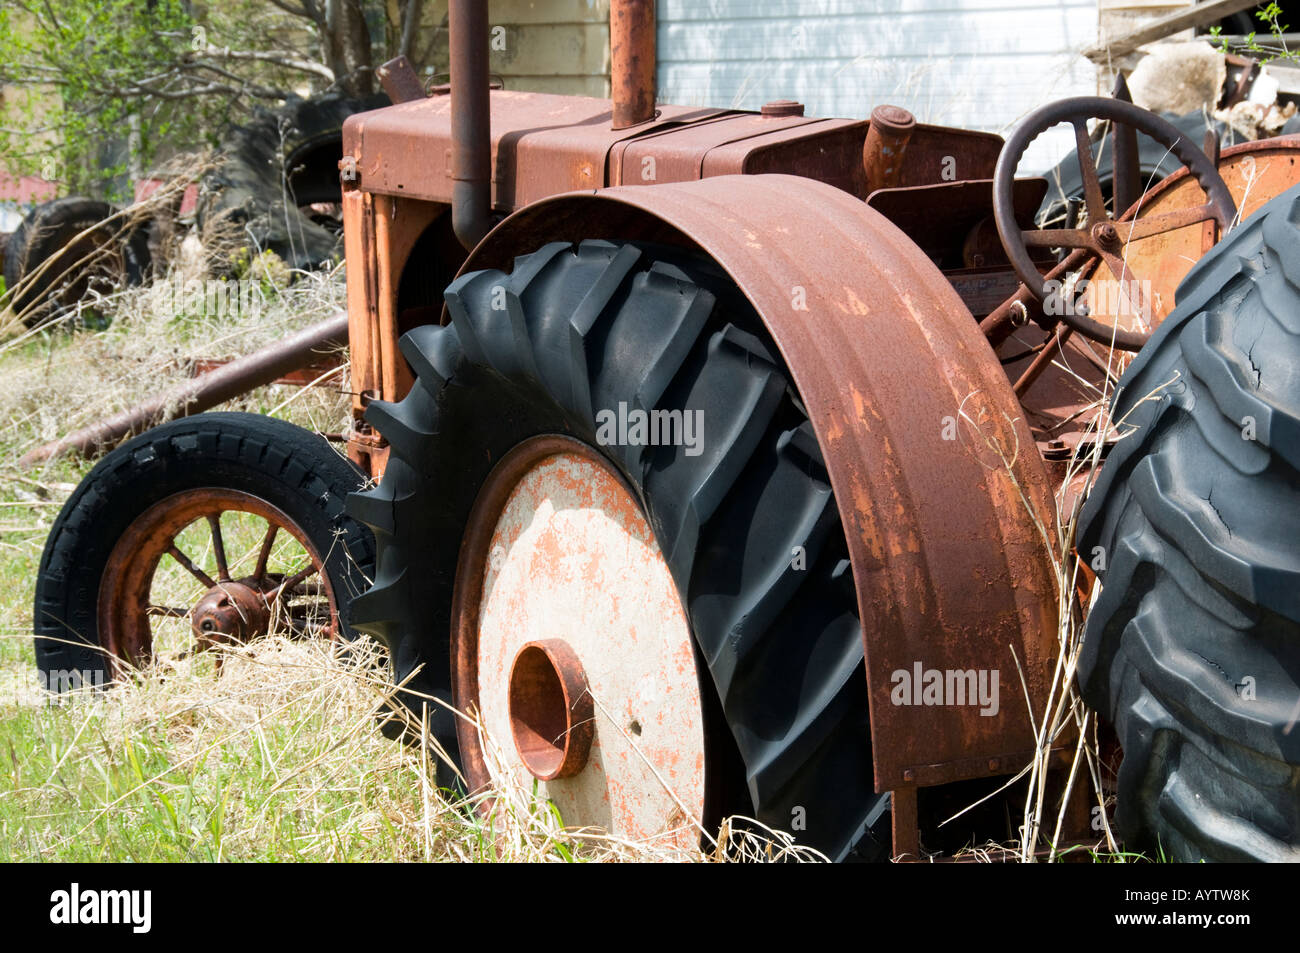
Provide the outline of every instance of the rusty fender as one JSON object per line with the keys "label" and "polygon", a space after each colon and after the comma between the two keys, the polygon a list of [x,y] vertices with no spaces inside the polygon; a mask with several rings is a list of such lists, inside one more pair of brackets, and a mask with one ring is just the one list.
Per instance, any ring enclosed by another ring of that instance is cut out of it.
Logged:
{"label": "rusty fender", "polygon": [[[1048,541],[1057,536],[1049,480],[1008,380],[971,314],[937,268],[898,228],[849,193],[810,179],[784,175],[747,175],[644,187],[630,186],[561,195],[522,209],[493,229],[462,268],[509,267],[513,258],[550,241],[599,238],[665,241],[701,250],[725,269],[759,314],[799,388],[822,448],[847,537],[864,635],[876,790],[904,789],[1014,772],[1024,765],[1036,745],[1021,679],[1040,718],[1056,661],[1057,589]],[[916,672],[920,670],[997,672],[1000,697],[995,715],[975,705],[896,704],[891,698],[896,672]]]}

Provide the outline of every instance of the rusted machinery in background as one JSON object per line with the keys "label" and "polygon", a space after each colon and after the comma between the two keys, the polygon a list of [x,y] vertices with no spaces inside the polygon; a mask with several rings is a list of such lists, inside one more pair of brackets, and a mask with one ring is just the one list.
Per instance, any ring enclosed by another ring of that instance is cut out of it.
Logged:
{"label": "rusted machinery in background", "polygon": [[[1286,373],[1248,353],[1221,321],[1210,352],[1193,349],[1206,312],[1260,323],[1295,300],[1285,245],[1300,141],[1283,138],[1207,153],[1168,123],[1123,101],[1077,97],[1028,115],[1011,138],[927,124],[892,106],[863,119],[816,119],[788,100],[751,112],[656,103],[653,2],[616,0],[611,12],[612,101],[495,89],[488,81],[486,5],[451,0],[451,84],[428,92],[400,59],[381,71],[394,106],[352,116],[344,126],[343,193],[354,426],[347,439],[348,475],[326,448],[254,418],[204,414],[144,433],[108,456],[71,498],[48,540],[36,597],[37,658],[45,668],[136,665],[152,657],[151,617],[192,624],[200,641],[257,634],[207,609],[227,589],[276,609],[312,573],[322,627],[338,635],[368,632],[386,644],[400,696],[479,789],[513,775],[537,783],[570,823],[689,844],[740,812],[839,858],[908,856],[1011,836],[999,797],[946,828],[941,820],[999,788],[1045,746],[1062,776],[1070,774],[1071,730],[1043,737],[1060,655],[1061,614],[1080,612],[1063,524],[1109,454],[1083,520],[1089,569],[1104,583],[1086,638],[1079,684],[1124,748],[1118,779],[1120,829],[1135,844],[1158,838],[1179,857],[1278,858],[1297,849],[1296,748],[1283,729],[1295,688],[1295,605],[1274,598],[1296,555],[1223,534],[1197,481],[1211,454],[1255,454],[1234,469],[1295,489]],[[1034,227],[1047,182],[1015,173],[1030,140],[1061,122],[1074,127],[1085,197],[1063,228]],[[1113,191],[1133,203],[1108,209],[1097,178],[1088,122],[1107,121],[1117,142],[1141,132],[1170,149],[1186,167],[1147,193],[1120,152]],[[244,507],[301,542],[303,569],[268,570],[269,528],[250,572],[236,569],[222,537],[223,514]],[[1161,439],[1120,441],[1104,410],[1134,351],[1132,374],[1168,373],[1183,386],[1127,410]],[[1162,421],[1208,413],[1215,401],[1274,425],[1240,450],[1205,422],[1213,447]],[[148,586],[166,556],[203,583],[205,614],[152,603]],[[1195,672],[1179,649],[1181,618],[1198,605],[1222,640]],[[214,570],[198,567],[172,534],[207,519]],[[1083,781],[1076,776],[1066,838],[1092,836]],[[1228,680],[1254,673],[1264,704],[1249,709]],[[1174,309],[1175,289],[1200,258],[1189,309]],[[1253,362],[1271,376],[1248,382],[1233,370]]]}

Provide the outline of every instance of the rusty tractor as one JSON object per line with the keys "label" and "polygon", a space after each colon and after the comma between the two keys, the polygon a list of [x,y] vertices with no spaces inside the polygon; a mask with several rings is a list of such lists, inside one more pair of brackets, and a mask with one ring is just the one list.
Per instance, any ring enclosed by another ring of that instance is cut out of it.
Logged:
{"label": "rusty tractor", "polygon": [[[101,461],[69,500],[48,540],[36,592],[37,657],[43,669],[121,669],[148,660],[159,620],[184,620],[200,645],[253,638],[277,623],[347,638],[365,632],[385,644],[398,696],[454,759],[473,790],[513,776],[538,785],[570,824],[690,844],[728,815],[748,815],[838,859],[903,857],[959,847],[1006,820],[996,797],[951,826],[939,822],[1005,783],[1044,749],[1053,773],[1071,777],[1073,720],[1046,736],[1064,615],[1088,610],[1076,684],[1099,716],[1123,838],[1186,859],[1296,859],[1300,844],[1299,647],[1300,363],[1299,136],[1217,150],[1121,99],[1072,98],[1032,112],[1009,137],[929,125],[886,105],[866,119],[813,118],[788,100],[751,112],[656,103],[653,2],[612,3],[612,100],[511,91],[489,83],[485,4],[451,0],[451,83],[428,90],[400,58],[381,71],[393,105],[349,118],[340,162],[349,314],[70,442],[82,450],[139,430],[168,402],[195,411],[276,375],[346,331],[355,414],[344,460],[317,437],[262,417],[200,413],[142,432]],[[1084,194],[1061,227],[1035,227],[1046,180],[1015,174],[1028,143],[1059,123],[1074,128]],[[1166,147],[1184,167],[1145,192],[1133,158],[1139,133]],[[189,573],[202,596],[189,606],[154,604],[150,586],[162,571]],[[1089,122],[1104,123],[1115,150],[1111,208],[1097,180]],[[263,520],[248,560],[234,559],[222,536],[230,512]],[[1077,765],[1061,836],[1096,841]],[[297,562],[274,560],[280,541],[294,544]]]}

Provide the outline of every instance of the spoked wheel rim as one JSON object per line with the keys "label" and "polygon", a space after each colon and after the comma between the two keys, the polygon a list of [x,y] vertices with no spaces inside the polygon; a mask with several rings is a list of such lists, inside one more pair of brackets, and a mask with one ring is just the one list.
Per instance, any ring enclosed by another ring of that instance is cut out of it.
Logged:
{"label": "spoked wheel rim", "polygon": [[[134,520],[114,545],[98,591],[97,614],[101,645],[108,654],[115,675],[153,659],[156,622],[163,619],[186,619],[193,633],[191,653],[222,643],[244,643],[282,625],[302,635],[314,630],[335,639],[339,630],[337,604],[322,557],[300,528],[278,508],[253,494],[233,489],[206,487],[182,491],[155,503]],[[191,599],[161,601],[154,589],[160,565],[169,557],[195,581]],[[254,546],[231,544],[231,519],[256,518],[266,524]],[[198,560],[178,544],[181,535],[198,524],[206,524],[210,546]]]}
{"label": "spoked wheel rim", "polygon": [[491,745],[487,751],[474,724],[463,719],[457,729],[467,779],[477,792],[513,777],[555,803],[568,828],[599,827],[619,836],[684,849],[698,846],[705,793],[705,750],[701,694],[691,631],[673,579],[635,494],[597,451],[568,437],[543,436],[522,443],[500,461],[484,483],[473,506],[458,564],[452,616],[453,700],[459,710],[478,716]]}

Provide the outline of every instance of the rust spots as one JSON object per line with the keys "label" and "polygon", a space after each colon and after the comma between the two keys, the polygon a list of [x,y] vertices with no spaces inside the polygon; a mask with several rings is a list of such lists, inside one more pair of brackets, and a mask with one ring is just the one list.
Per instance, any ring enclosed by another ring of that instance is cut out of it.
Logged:
{"label": "rust spots", "polygon": [[[698,819],[703,808],[703,725],[692,638],[674,583],[635,497],[598,452],[566,438],[546,437],[524,443],[500,462],[480,495],[462,551],[453,610],[454,695],[457,707],[477,709],[490,738],[516,738],[514,751],[495,761],[470,729],[460,731],[471,783],[480,787],[505,774],[538,778],[568,824],[599,826],[627,836],[650,837],[676,827],[667,840],[687,847],[699,838],[698,827],[673,821],[682,804]],[[592,737],[585,753],[568,755],[560,738],[548,738],[536,725],[574,725],[574,696],[583,694],[592,706]],[[529,645],[545,647],[550,668],[533,652],[518,693],[509,681]],[[519,697],[519,715],[513,714],[511,698]]]}

